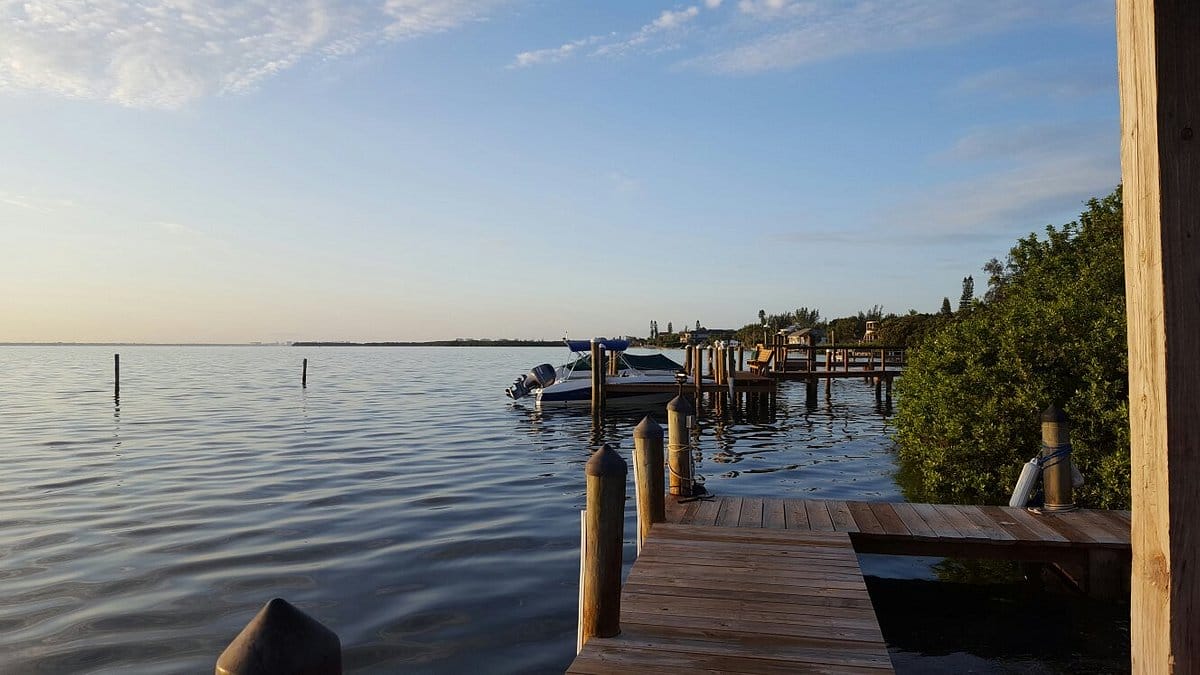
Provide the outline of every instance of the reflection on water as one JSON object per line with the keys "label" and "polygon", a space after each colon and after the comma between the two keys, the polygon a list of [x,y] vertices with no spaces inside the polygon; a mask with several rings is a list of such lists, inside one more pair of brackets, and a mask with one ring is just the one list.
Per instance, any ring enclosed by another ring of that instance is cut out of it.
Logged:
{"label": "reflection on water", "polygon": [[[595,426],[586,410],[542,409],[504,397],[510,373],[562,358],[559,349],[122,347],[122,397],[110,399],[111,349],[83,347],[0,347],[0,441],[7,463],[0,479],[0,672],[198,672],[211,670],[216,656],[267,599],[282,595],[333,629],[342,640],[347,671],[464,672],[559,672],[574,655],[579,510],[584,506],[584,462],[605,442],[629,458],[633,428],[647,412],[663,423],[665,410],[612,410]],[[870,386],[840,379],[830,400],[806,407],[803,385],[782,387],[775,409],[747,406],[702,414],[694,436],[694,456],[711,492],[725,494],[898,500],[888,428],[890,409],[876,406]],[[295,377],[302,358],[310,359],[307,389]],[[631,499],[625,533],[635,531]]]}

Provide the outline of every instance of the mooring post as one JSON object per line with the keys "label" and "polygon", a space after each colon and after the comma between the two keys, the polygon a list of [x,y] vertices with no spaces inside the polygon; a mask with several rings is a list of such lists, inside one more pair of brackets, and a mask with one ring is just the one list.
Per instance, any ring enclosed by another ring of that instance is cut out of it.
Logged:
{"label": "mooring post", "polygon": [[120,388],[120,359],[119,354],[114,354],[114,398],[119,398]]}
{"label": "mooring post", "polygon": [[304,358],[302,362],[302,388],[306,388],[307,378],[307,367],[308,359]]}
{"label": "mooring post", "polygon": [[633,432],[634,447],[635,490],[638,519],[637,549],[640,554],[645,538],[649,534],[652,524],[665,521],[664,435],[663,428],[649,416],[645,416]]}
{"label": "mooring post", "polygon": [[1059,408],[1052,404],[1041,414],[1042,438],[1041,459],[1045,497],[1044,510],[1054,512],[1071,511],[1076,508],[1073,499],[1073,486],[1071,472],[1071,449],[1067,416]]}
{"label": "mooring post", "polygon": [[215,675],[269,675],[277,673],[303,673],[317,675],[341,675],[342,669],[340,640],[335,633],[283,599],[275,598],[267,603],[234,639],[218,658],[215,668]]}
{"label": "mooring post", "polygon": [[603,393],[602,388],[605,377],[604,372],[601,345],[594,337],[590,342],[591,380],[591,407],[594,420],[598,419],[603,410]]}
{"label": "mooring post", "polygon": [[695,399],[697,408],[699,408],[702,394],[703,374],[703,353],[700,347],[696,345],[695,353],[695,357],[693,365],[694,369],[694,375]]}
{"label": "mooring post", "polygon": [[692,372],[691,363],[692,365],[693,351],[693,346],[687,345],[685,347],[683,372],[688,373]]}
{"label": "mooring post", "polygon": [[685,396],[677,396],[667,404],[668,428],[668,441],[667,458],[670,475],[669,482],[669,493],[678,497],[691,497],[694,492],[694,472],[689,441],[689,419],[695,415],[695,409]]}
{"label": "mooring post", "polygon": [[587,488],[586,507],[586,541],[583,555],[582,600],[580,639],[584,645],[590,637],[613,637],[619,634],[620,603],[624,509],[627,469],[626,463],[610,445],[606,444],[588,460],[585,468]]}

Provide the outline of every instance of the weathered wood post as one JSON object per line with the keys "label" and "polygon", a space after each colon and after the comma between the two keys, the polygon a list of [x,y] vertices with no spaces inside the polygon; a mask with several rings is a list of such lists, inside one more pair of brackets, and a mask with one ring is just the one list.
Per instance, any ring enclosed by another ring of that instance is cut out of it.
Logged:
{"label": "weathered wood post", "polygon": [[341,675],[342,669],[340,641],[335,633],[283,599],[276,598],[269,601],[234,639],[218,658],[215,668],[215,675],[272,675],[278,673],[303,673],[315,675]]}
{"label": "weathered wood post", "polygon": [[1071,471],[1071,448],[1067,416],[1054,405],[1050,405],[1041,415],[1042,444],[1041,461],[1045,500],[1044,510],[1052,512],[1071,511],[1075,509]]}
{"label": "weathered wood post", "polygon": [[114,354],[114,398],[119,398],[120,390],[120,363],[119,354]]}
{"label": "weathered wood post", "polygon": [[302,388],[306,388],[307,376],[307,367],[308,359],[304,358],[302,362]]}
{"label": "weathered wood post", "polygon": [[693,346],[688,344],[685,348],[683,370],[686,373],[691,373],[692,371]]}
{"label": "weathered wood post", "polygon": [[606,443],[601,449],[594,453],[585,466],[587,487],[586,508],[586,541],[583,553],[582,601],[580,636],[584,645],[590,637],[613,637],[619,634],[620,600],[622,561],[622,548],[627,465],[617,452]]}
{"label": "weathered wood post", "polygon": [[697,345],[696,350],[693,375],[695,392],[695,399],[697,408],[699,408],[702,394],[703,376],[703,350]]}
{"label": "weathered wood post", "polygon": [[685,396],[677,396],[667,404],[668,428],[668,465],[670,474],[669,483],[670,494],[680,497],[691,497],[694,491],[694,472],[689,441],[689,421],[695,414],[695,409]]}
{"label": "weathered wood post", "polygon": [[635,489],[638,523],[637,549],[640,554],[644,540],[650,531],[652,524],[665,521],[664,430],[650,416],[646,416],[634,430],[634,455]]}
{"label": "weathered wood post", "polygon": [[832,371],[834,358],[833,357],[834,349],[825,349],[825,369],[827,374],[825,378],[826,384],[825,395],[826,393],[826,401],[831,400],[832,394],[832,379],[828,374],[828,373]]}
{"label": "weathered wood post", "polygon": [[1195,623],[1200,609],[1200,576],[1194,566],[1200,558],[1200,522],[1196,517],[1200,499],[1200,458],[1196,440],[1200,435],[1200,417],[1196,413],[1200,375],[1197,341],[1200,336],[1200,276],[1194,272],[1200,255],[1200,149],[1200,39],[1200,13],[1192,0],[1120,0],[1116,1],[1121,129],[1126,301],[1129,354],[1129,402],[1132,510],[1131,654],[1134,673],[1200,673],[1200,634]]}

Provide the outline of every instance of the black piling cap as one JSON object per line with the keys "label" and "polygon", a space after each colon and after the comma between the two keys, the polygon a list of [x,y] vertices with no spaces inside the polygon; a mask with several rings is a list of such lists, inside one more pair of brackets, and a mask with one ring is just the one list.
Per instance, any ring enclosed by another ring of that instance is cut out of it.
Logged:
{"label": "black piling cap", "polygon": [[695,415],[695,410],[688,397],[679,394],[668,403],[667,408],[668,412],[677,412],[686,415]]}
{"label": "black piling cap", "polygon": [[342,671],[340,641],[335,633],[283,599],[275,598],[268,602],[235,638],[219,657],[215,670],[216,675],[266,675],[270,673],[300,673],[316,675],[341,675]]}
{"label": "black piling cap", "polygon": [[623,476],[627,474],[627,465],[625,461],[609,444],[605,444],[602,448],[594,453],[585,466],[585,474],[591,476]]}
{"label": "black piling cap", "polygon": [[634,428],[633,435],[636,438],[663,438],[663,429],[653,418],[648,415]]}
{"label": "black piling cap", "polygon": [[1065,423],[1068,419],[1064,412],[1055,405],[1053,403],[1042,412],[1041,419],[1042,423]]}

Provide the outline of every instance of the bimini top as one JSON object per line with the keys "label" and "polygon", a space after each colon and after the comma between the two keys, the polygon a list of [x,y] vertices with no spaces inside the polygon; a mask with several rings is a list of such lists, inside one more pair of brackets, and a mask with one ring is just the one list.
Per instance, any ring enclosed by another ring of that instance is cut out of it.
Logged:
{"label": "bimini top", "polygon": [[[597,340],[606,350],[610,351],[623,352],[629,347],[629,340],[597,338]],[[572,352],[589,352],[591,348],[591,340],[568,340],[564,339],[564,342]]]}

